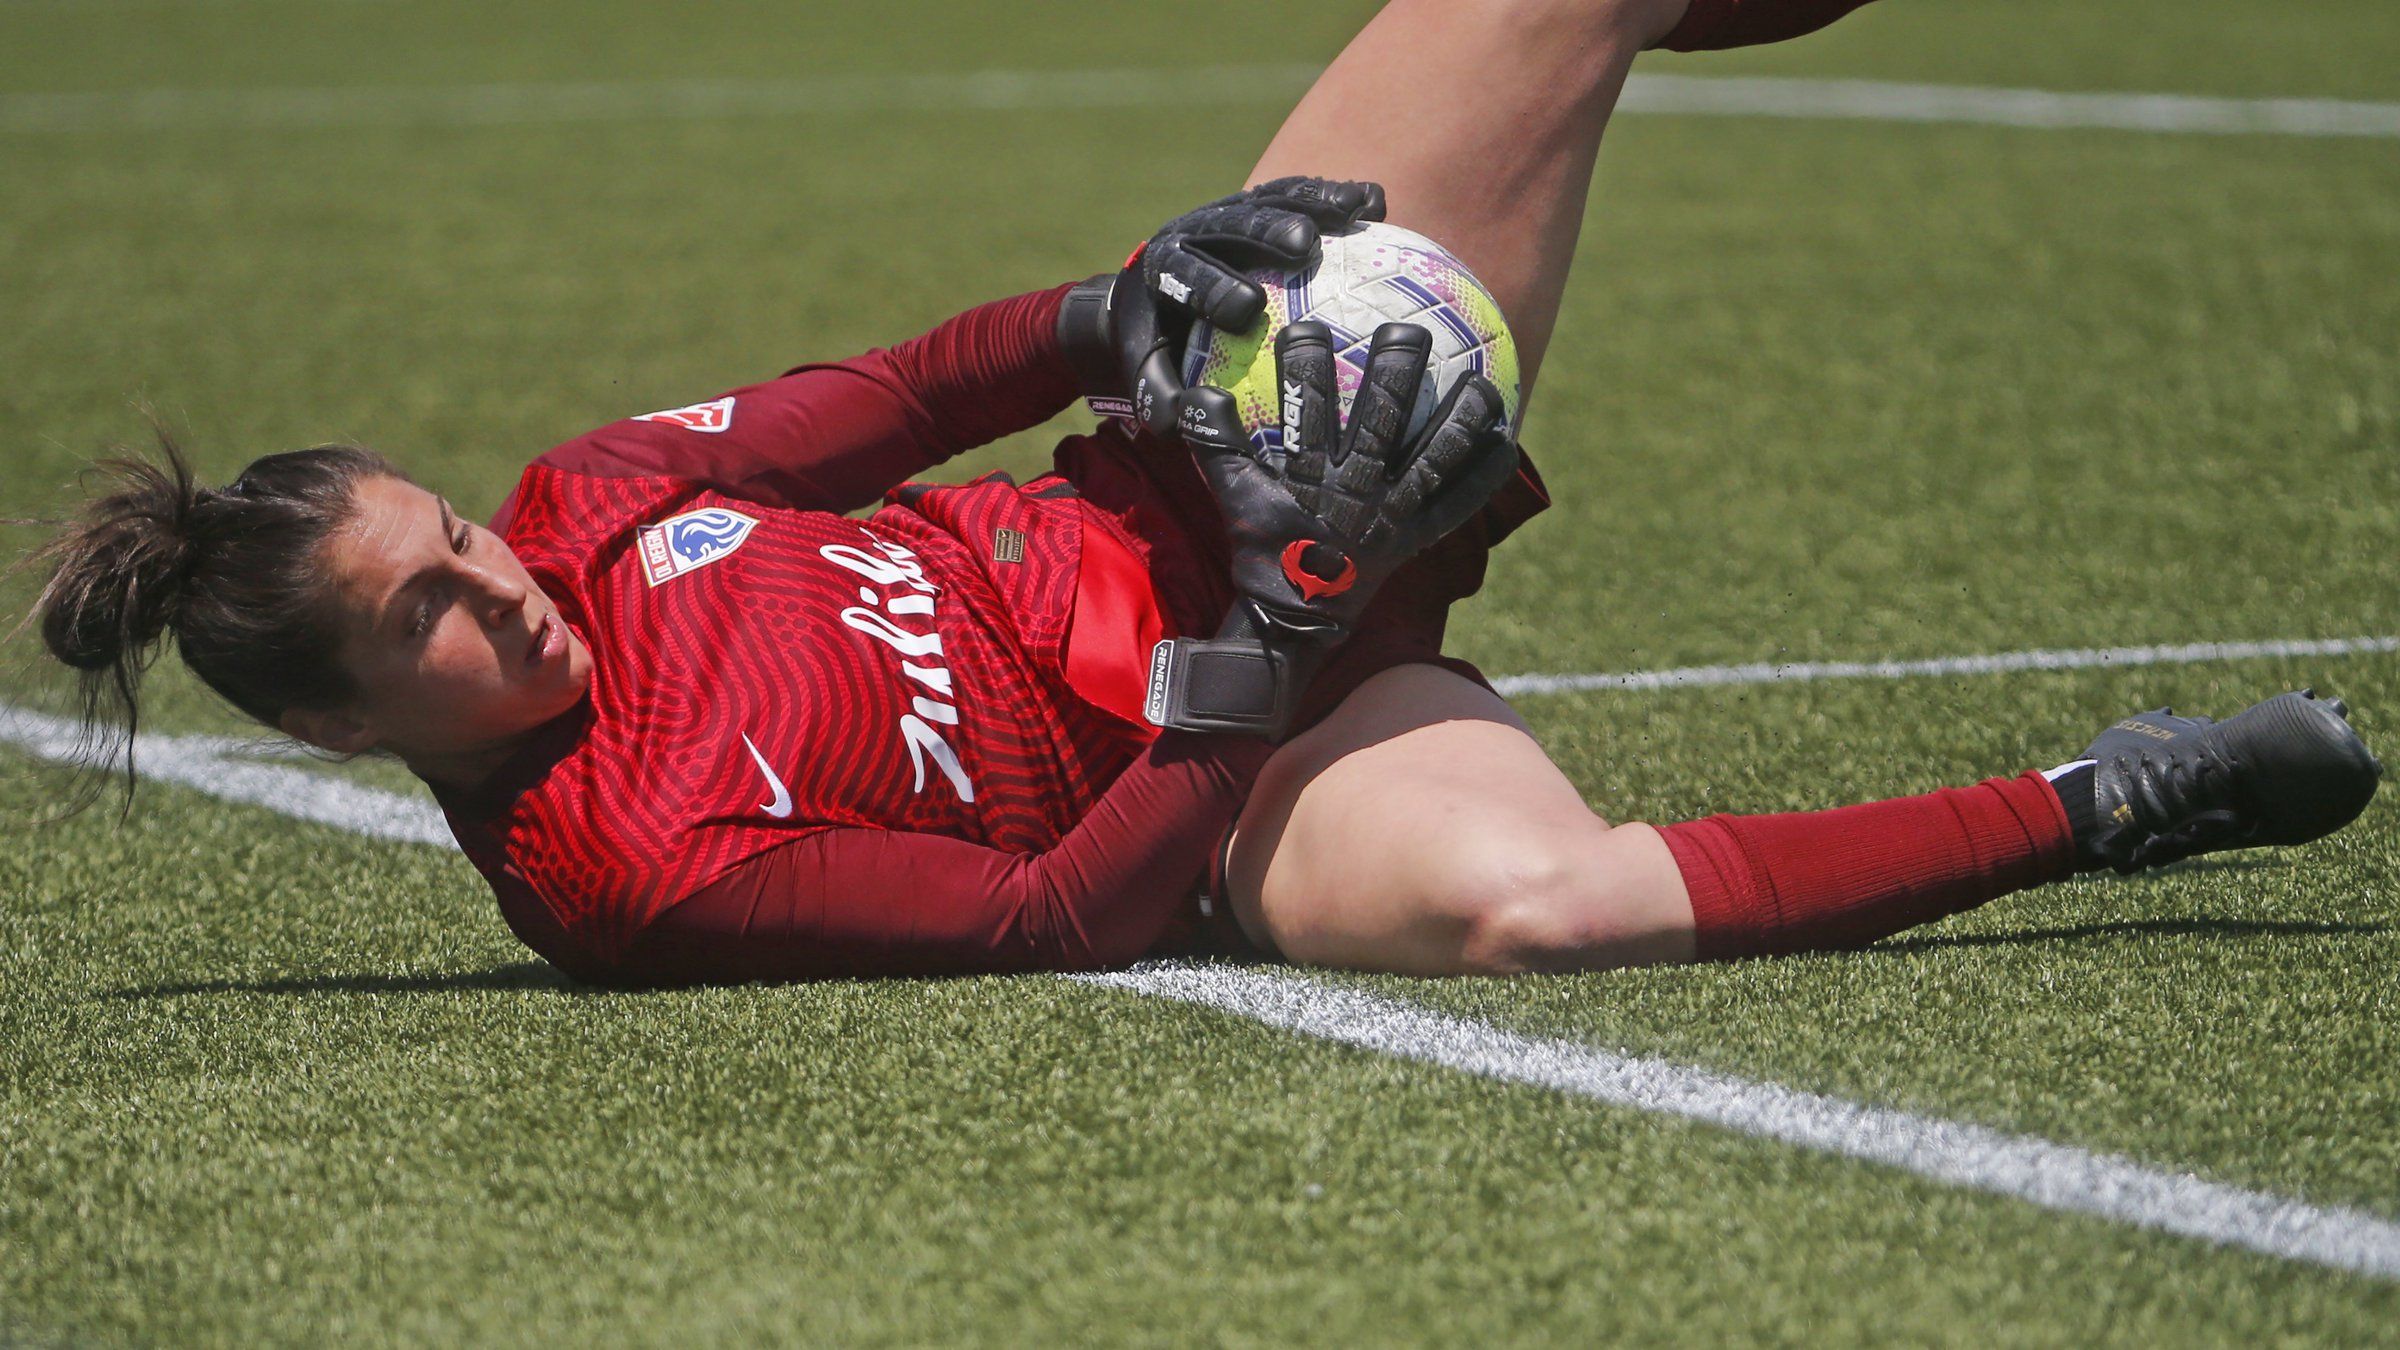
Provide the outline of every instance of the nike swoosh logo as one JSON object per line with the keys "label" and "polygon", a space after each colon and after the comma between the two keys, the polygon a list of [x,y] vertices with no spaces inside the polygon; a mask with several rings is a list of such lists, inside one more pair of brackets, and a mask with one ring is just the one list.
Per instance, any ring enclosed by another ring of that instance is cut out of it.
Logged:
{"label": "nike swoosh logo", "polygon": [[793,809],[793,800],[786,786],[745,733],[741,738],[761,773],[765,776],[773,794],[770,800],[758,804],[757,808],[773,818],[782,819],[788,817]]}

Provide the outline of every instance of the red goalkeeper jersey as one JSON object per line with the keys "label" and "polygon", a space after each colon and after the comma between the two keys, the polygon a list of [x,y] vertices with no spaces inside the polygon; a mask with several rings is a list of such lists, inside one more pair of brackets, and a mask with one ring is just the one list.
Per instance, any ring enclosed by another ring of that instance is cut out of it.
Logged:
{"label": "red goalkeeper jersey", "polygon": [[[455,833],[527,945],[583,978],[629,980],[1089,966],[1133,959],[1167,934],[1264,747],[1154,734],[1132,707],[1141,640],[1209,597],[1162,598],[1147,586],[1146,545],[1060,478],[904,488],[868,520],[842,515],[960,451],[1045,420],[1072,401],[1074,380],[1055,344],[1056,290],[978,307],[911,342],[613,424],[557,447],[533,463],[493,523],[594,655],[590,695],[473,794],[442,797]],[[710,890],[751,905],[737,920],[661,926],[661,915]],[[1090,625],[1108,624],[1123,656],[1069,660],[1079,586]],[[1095,813],[1112,784],[1126,788],[1118,807]]]}
{"label": "red goalkeeper jersey", "polygon": [[[533,463],[493,523],[594,656],[590,693],[472,794],[440,794],[455,833],[522,941],[573,975],[607,983],[1089,967],[1126,963],[1191,929],[1194,888],[1269,748],[1246,738],[1157,735],[1138,715],[1148,647],[1157,637],[1214,628],[1230,599],[1214,510],[1187,459],[1136,463],[1160,448],[1111,432],[1062,443],[1060,472],[1021,486],[995,475],[961,486],[898,484],[964,450],[1042,422],[1072,402],[1076,388],[1054,336],[1061,289],[982,305],[912,341],[607,426],[555,448]],[[1412,635],[1380,659],[1433,659],[1440,605],[1431,622],[1386,625]],[[864,520],[845,515],[888,493],[886,505]]]}

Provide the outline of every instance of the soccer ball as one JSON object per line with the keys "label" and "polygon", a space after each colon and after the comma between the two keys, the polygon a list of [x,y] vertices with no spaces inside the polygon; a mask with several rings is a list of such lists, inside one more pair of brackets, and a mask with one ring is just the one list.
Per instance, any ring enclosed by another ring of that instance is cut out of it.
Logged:
{"label": "soccer ball", "polygon": [[1493,297],[1454,255],[1424,236],[1384,223],[1368,223],[1345,234],[1324,236],[1321,257],[1309,269],[1287,273],[1264,268],[1247,274],[1266,291],[1265,317],[1248,333],[1221,332],[1202,320],[1192,331],[1183,372],[1186,385],[1213,385],[1232,394],[1250,442],[1261,451],[1280,447],[1282,434],[1273,337],[1287,323],[1306,318],[1325,324],[1333,333],[1341,412],[1346,419],[1364,370],[1374,328],[1385,322],[1414,322],[1433,337],[1426,377],[1412,410],[1407,435],[1421,432],[1442,397],[1469,371],[1480,373],[1501,391],[1508,424],[1515,426],[1519,403],[1518,363],[1512,337]]}

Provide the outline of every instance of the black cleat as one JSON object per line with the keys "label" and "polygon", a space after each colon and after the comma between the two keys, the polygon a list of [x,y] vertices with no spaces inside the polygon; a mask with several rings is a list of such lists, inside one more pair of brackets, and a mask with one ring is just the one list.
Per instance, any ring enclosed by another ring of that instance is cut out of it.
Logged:
{"label": "black cleat", "polygon": [[2095,762],[2094,785],[2097,827],[2080,848],[2088,861],[2128,874],[2220,850],[2305,843],[2327,835],[2358,817],[2375,792],[2382,769],[2348,721],[2346,704],[2304,690],[2276,695],[2219,724],[2205,717],[2178,717],[2167,708],[2127,717],[2102,733],[2084,754]]}

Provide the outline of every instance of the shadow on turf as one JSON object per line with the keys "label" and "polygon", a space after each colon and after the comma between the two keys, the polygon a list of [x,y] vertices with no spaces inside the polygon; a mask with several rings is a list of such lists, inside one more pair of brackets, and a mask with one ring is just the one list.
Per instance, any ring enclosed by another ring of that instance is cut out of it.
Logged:
{"label": "shadow on turf", "polygon": [[[582,996],[629,996],[674,991],[682,986],[621,988],[578,982],[539,961],[506,964],[485,970],[417,975],[328,975],[259,980],[219,980],[136,987],[107,991],[98,997],[122,1000],[242,993],[299,995],[543,990]],[[1253,956],[1219,956],[1215,958],[1229,964],[1272,966],[1281,963]],[[930,982],[972,977],[955,976],[884,977]],[[884,979],[815,981],[809,983],[882,983]],[[740,987],[740,982],[693,987]]]}
{"label": "shadow on turf", "polygon": [[110,991],[105,997],[131,999],[233,993],[307,994],[316,993],[410,993],[417,992],[545,990],[580,993],[606,991],[573,982],[543,962],[518,962],[478,971],[416,975],[331,975],[250,981],[228,980],[140,987]]}
{"label": "shadow on turf", "polygon": [[[298,994],[549,990],[574,995],[601,996],[672,992],[673,988],[622,988],[577,982],[540,960],[499,965],[485,970],[417,975],[381,975],[373,974],[298,976],[277,979],[203,981],[108,990],[98,997],[123,1000],[238,993]],[[1283,964],[1237,942],[1207,943],[1185,954],[1189,959],[1229,965],[1268,967]],[[946,975],[826,981],[816,983],[881,983],[890,978],[926,981],[972,978]],[[738,987],[740,982],[695,987]]]}
{"label": "shadow on turf", "polygon": [[2248,938],[2377,934],[2392,932],[2392,924],[2194,919],[2155,919],[2098,923],[2004,933],[1943,935],[1888,940],[1862,950],[1858,955],[1901,955],[1957,949],[2113,938],[2191,936],[2231,939]]}

